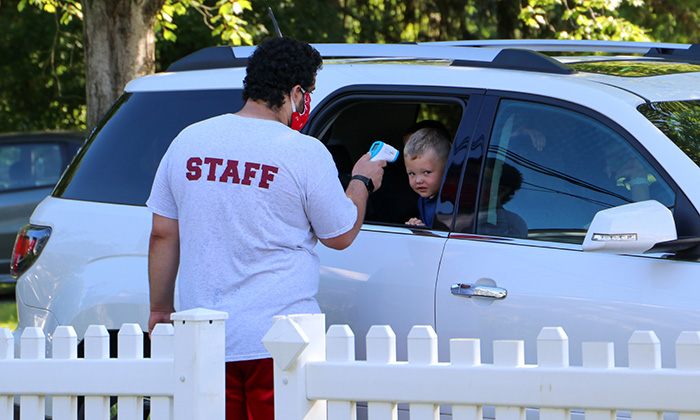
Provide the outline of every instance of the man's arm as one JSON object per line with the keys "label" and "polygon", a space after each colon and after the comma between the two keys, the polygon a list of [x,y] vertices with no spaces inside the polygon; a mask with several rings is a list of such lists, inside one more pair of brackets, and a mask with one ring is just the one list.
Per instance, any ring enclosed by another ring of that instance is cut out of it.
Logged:
{"label": "man's arm", "polygon": [[[330,248],[338,250],[344,249],[351,245],[358,234],[364,221],[367,202],[369,195],[367,188],[363,182],[352,178],[346,190],[346,194],[353,202],[357,209],[357,218],[355,224],[348,232],[333,238],[319,239],[321,243]],[[362,175],[372,180],[375,192],[380,188],[383,176],[385,161],[370,161],[371,154],[367,153],[358,160],[353,169],[352,175]]]}
{"label": "man's arm", "polygon": [[174,292],[176,276],[178,271],[180,254],[179,245],[179,221],[154,214],[149,246],[148,268],[150,292],[150,306],[149,333],[159,323],[171,323],[170,316],[174,309]]}

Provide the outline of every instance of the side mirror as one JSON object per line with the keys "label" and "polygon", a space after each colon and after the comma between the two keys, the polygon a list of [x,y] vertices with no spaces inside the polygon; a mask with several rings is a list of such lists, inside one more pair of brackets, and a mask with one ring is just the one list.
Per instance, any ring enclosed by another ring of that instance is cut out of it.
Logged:
{"label": "side mirror", "polygon": [[588,230],[582,246],[584,251],[593,252],[636,254],[649,250],[657,243],[676,240],[677,236],[674,219],[670,210],[656,200],[648,200],[615,207],[599,211],[595,216]]}

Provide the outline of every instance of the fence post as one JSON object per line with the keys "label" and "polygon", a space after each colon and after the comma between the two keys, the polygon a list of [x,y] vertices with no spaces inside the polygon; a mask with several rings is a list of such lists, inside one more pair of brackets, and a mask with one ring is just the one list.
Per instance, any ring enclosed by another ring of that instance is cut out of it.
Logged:
{"label": "fence post", "polygon": [[[700,371],[700,332],[696,331],[683,331],[680,335],[676,342],[676,369],[681,370],[691,370]],[[700,413],[679,413],[679,420],[700,420]]]}
{"label": "fence post", "polygon": [[[593,369],[615,369],[614,356],[614,344],[610,342],[584,342],[582,345],[582,364],[584,368]],[[612,410],[585,409],[585,420],[616,420],[616,411]],[[591,387],[595,386],[592,383]]]}
{"label": "fence post", "polygon": [[[545,327],[541,331],[537,339],[537,350],[538,366],[543,367],[548,367],[565,368],[569,367],[569,344],[568,337],[561,327]],[[571,417],[570,409],[558,409],[540,408],[540,420],[569,420]],[[545,388],[542,392],[547,392]]]}
{"label": "fence post", "polygon": [[[157,324],[151,333],[151,358],[156,360],[159,359],[167,359],[172,360],[174,352],[174,328],[172,324]],[[150,408],[151,419],[157,420],[164,419],[172,419],[173,411],[173,399],[169,397],[164,397],[152,396]]]}
{"label": "fence post", "polygon": [[274,359],[275,415],[276,420],[320,420],[326,418],[326,402],[318,400],[311,401],[306,398],[306,371],[305,366],[307,362],[324,360],[326,351],[325,330],[325,314],[320,314],[306,315],[291,315],[274,317],[274,323],[272,327],[263,338],[263,343]]}
{"label": "fence post", "polygon": [[[524,366],[524,345],[523,341],[509,340],[495,340],[493,344],[494,353],[493,364],[498,366],[515,367],[519,367]],[[525,420],[525,409],[521,407],[515,407],[501,406],[495,408],[496,418],[499,420]],[[509,393],[516,391],[517,384],[509,385],[504,384],[507,389],[503,391]]]}
{"label": "fence post", "polygon": [[[332,325],[328,330],[326,337],[326,360],[336,362],[355,362],[355,347],[354,334],[348,325]],[[328,416],[329,420],[356,420],[357,415],[356,410],[356,403],[353,401],[329,401],[327,403]]]}
{"label": "fence post", "polygon": [[[407,337],[408,364],[429,365],[436,364],[438,360],[438,349],[437,336],[433,328],[429,325],[413,326]],[[409,408],[410,418],[416,420],[438,420],[439,414],[439,404],[428,404],[410,403]]]}
{"label": "fence post", "polygon": [[[41,329],[37,327],[28,327],[22,332],[21,339],[20,355],[22,359],[45,359],[46,345],[45,340],[45,336]],[[28,420],[41,419],[45,418],[45,396],[33,395],[22,395],[20,398],[20,420]]]}
{"label": "fence post", "polygon": [[[476,366],[481,364],[480,343],[480,339],[450,339],[450,363],[454,366]],[[483,407],[480,405],[473,406],[461,405],[454,405],[452,408],[452,416],[453,420],[483,420]]]}
{"label": "fence post", "polygon": [[[374,325],[370,329],[366,336],[366,351],[368,363],[382,363],[387,364],[396,362],[396,336],[390,326],[386,325]],[[370,418],[397,420],[398,415],[397,404],[393,402],[368,402],[368,417]]]}
{"label": "fence post", "polygon": [[[110,358],[110,339],[108,331],[104,325],[90,325],[85,332],[84,351],[84,358],[88,360],[105,360]],[[109,420],[110,416],[110,398],[107,396],[86,396],[84,400],[84,414],[86,419],[105,420]]]}
{"label": "fence post", "polygon": [[[9,359],[14,359],[14,341],[12,333],[9,328],[0,328],[0,360]],[[14,404],[12,396],[0,396],[0,419],[13,419]]]}
{"label": "fence post", "polygon": [[[630,369],[661,369],[660,341],[653,331],[635,331],[632,335],[628,343],[629,365]],[[632,410],[632,420],[662,420],[663,416],[661,412]]]}
{"label": "fence post", "polygon": [[[55,360],[77,359],[77,335],[72,326],[58,326],[54,332],[52,351],[52,358]],[[77,418],[77,396],[54,396],[52,410],[53,418],[57,420],[69,419],[73,419]]]}
{"label": "fence post", "polygon": [[228,313],[198,308],[171,314],[171,318],[174,322],[174,377],[176,382],[174,388],[174,420],[224,420],[225,416],[225,320],[228,316]]}
{"label": "fence post", "polygon": [[[118,359],[143,359],[143,332],[139,324],[133,323],[124,323],[118,333]],[[139,396],[119,396],[117,399],[117,408],[120,417],[131,419],[143,419],[143,397]],[[120,380],[129,380],[125,377]]]}

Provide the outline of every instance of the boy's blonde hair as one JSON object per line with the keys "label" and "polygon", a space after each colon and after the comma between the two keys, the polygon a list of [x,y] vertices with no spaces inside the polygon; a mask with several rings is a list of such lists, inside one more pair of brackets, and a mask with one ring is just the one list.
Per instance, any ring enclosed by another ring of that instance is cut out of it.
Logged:
{"label": "boy's blonde hair", "polygon": [[410,136],[404,148],[404,155],[405,159],[411,160],[423,155],[432,150],[440,161],[445,162],[447,161],[449,153],[452,144],[443,131],[433,128],[423,128],[418,130]]}

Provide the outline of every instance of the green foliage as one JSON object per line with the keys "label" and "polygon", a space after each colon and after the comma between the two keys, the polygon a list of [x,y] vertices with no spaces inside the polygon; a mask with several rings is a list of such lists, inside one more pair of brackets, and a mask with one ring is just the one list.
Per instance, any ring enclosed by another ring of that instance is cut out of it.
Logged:
{"label": "green foliage", "polygon": [[623,2],[635,8],[644,4],[639,0],[528,0],[527,5],[522,8],[518,18],[525,23],[524,33],[525,37],[536,38],[545,38],[554,37],[559,39],[590,40],[651,41],[643,27],[632,23],[620,16],[618,9]]}
{"label": "green foliage", "polygon": [[700,167],[700,133],[697,129],[700,125],[700,101],[686,101],[684,102],[666,102],[646,104],[639,107],[639,110],[660,130],[665,134]]}
{"label": "green foliage", "polygon": [[193,11],[200,15],[202,20],[213,36],[219,36],[224,43],[234,45],[252,45],[252,37],[246,29],[247,22],[238,16],[244,11],[252,8],[249,0],[221,0],[211,1],[189,0],[166,0],[157,20],[156,32],[161,32],[164,40],[177,41],[176,31],[178,27],[174,20],[174,16],[182,16]]}
{"label": "green foliage", "polygon": [[[284,35],[289,35],[312,42],[370,42],[385,43],[497,38],[543,38],[641,40],[646,41],[650,40],[643,27],[633,23],[620,14],[619,9],[623,4],[631,8],[641,8],[643,0],[348,0],[340,1],[308,0],[304,3],[287,0],[280,0],[272,7]],[[272,27],[266,12],[267,1],[251,0],[252,8],[243,17],[252,24],[250,30],[256,40],[273,34],[267,29],[257,30]]]}
{"label": "green foliage", "polygon": [[[61,26],[62,12],[48,13],[34,7],[26,7],[19,11],[16,2],[0,2],[0,27],[4,28],[0,33],[0,114],[0,132],[54,129],[84,129],[85,113],[82,26],[76,18]],[[21,0],[19,7],[27,2]]]}
{"label": "green foliage", "polygon": [[[700,0],[507,0],[303,0],[166,0],[156,20],[156,70],[161,71],[174,61],[201,48],[218,45],[252,45],[275,34],[268,7],[274,12],[282,34],[310,42],[370,42],[383,43],[500,38],[547,38],[682,42],[700,42]],[[0,27],[7,28],[0,36],[0,49],[3,59],[0,63],[0,131],[57,128],[83,128],[85,119],[83,54],[81,31],[82,8],[80,0],[16,0],[0,2]]]}
{"label": "green foliage", "polygon": [[632,7],[626,4],[621,5],[619,11],[621,15],[630,21],[634,22],[643,27],[647,28],[654,39],[665,42],[700,43],[700,0],[646,0],[643,7]]}
{"label": "green foliage", "polygon": [[14,300],[0,302],[0,328],[9,328],[13,331],[17,326],[18,321],[17,318],[17,312],[16,305]]}

